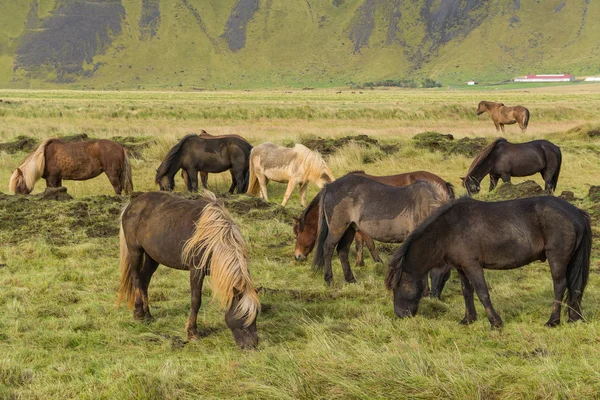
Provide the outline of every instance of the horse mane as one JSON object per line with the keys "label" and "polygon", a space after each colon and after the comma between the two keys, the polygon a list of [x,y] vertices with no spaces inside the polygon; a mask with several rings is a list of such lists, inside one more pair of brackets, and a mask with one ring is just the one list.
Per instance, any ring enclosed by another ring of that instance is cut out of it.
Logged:
{"label": "horse mane", "polygon": [[302,181],[316,181],[324,171],[332,181],[333,179],[333,175],[321,155],[316,151],[311,150],[302,144],[296,144],[293,149],[296,154],[296,160],[298,164],[302,166],[304,171],[302,177]]}
{"label": "horse mane", "polygon": [[[420,180],[404,188],[409,189],[410,206],[405,209],[402,213],[407,219],[407,223],[408,231],[411,232],[417,228],[421,223],[424,220],[436,210],[450,201],[450,197],[445,186],[439,183]],[[433,194],[433,198],[424,202],[425,196]],[[424,188],[429,192],[426,194],[422,193]]]}
{"label": "horse mane", "polygon": [[[234,318],[245,320],[244,327],[249,326],[255,319],[260,309],[260,301],[251,280],[247,262],[248,252],[241,232],[224,206],[212,192],[206,191],[202,199],[209,203],[203,208],[192,235],[184,244],[182,255],[182,263],[192,268],[202,269],[210,273],[213,296],[219,298],[221,305],[230,309],[235,297],[240,293],[241,297],[233,313]],[[198,260],[197,265],[193,260]]]}
{"label": "horse mane", "polygon": [[[466,195],[457,200],[445,203],[423,221],[421,223],[416,229],[411,232],[398,251],[395,252],[389,262],[385,280],[385,285],[388,290],[392,290],[396,289],[400,281],[403,267],[403,263],[414,241],[424,236],[433,222],[450,210],[453,205],[459,202],[474,201]],[[436,240],[432,242],[435,243],[437,247],[429,250],[430,254],[434,255],[438,252],[441,245],[441,241]]]}
{"label": "horse mane", "polygon": [[305,220],[307,215],[310,210],[318,204],[322,195],[324,191],[323,189],[319,191],[319,192],[313,199],[305,209],[302,213],[298,219],[299,229],[302,231],[304,228]]}
{"label": "horse mane", "polygon": [[193,137],[198,137],[198,134],[188,134],[181,139],[178,143],[171,148],[161,163],[157,170],[155,179],[155,183],[158,183],[158,179],[163,176],[167,174],[177,154],[181,149],[185,142],[189,139]]}
{"label": "horse mane", "polygon": [[478,154],[473,161],[465,177],[469,177],[474,170],[483,162],[492,151],[498,143],[503,142],[507,142],[506,138],[498,138],[492,143]]}
{"label": "horse mane", "polygon": [[[43,174],[45,167],[45,147],[53,141],[60,140],[57,138],[48,138],[42,142],[42,144],[33,152],[29,154],[18,168],[13,173],[9,181],[9,191],[16,194],[16,190],[21,180],[24,180],[28,190],[32,191],[37,180],[39,180]],[[18,174],[20,170],[22,174]]]}

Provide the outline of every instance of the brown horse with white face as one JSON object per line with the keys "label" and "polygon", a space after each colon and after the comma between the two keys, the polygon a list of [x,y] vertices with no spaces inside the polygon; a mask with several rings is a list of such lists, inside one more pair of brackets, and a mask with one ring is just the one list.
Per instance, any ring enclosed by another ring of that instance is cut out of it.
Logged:
{"label": "brown horse with white face", "polygon": [[518,123],[522,131],[525,132],[528,125],[530,114],[529,110],[522,106],[507,107],[503,103],[499,103],[486,101],[481,101],[478,106],[476,113],[478,116],[486,112],[491,116],[497,131],[505,132],[504,125],[508,125]]}
{"label": "brown horse with white face", "polygon": [[210,191],[202,200],[188,200],[169,193],[159,192],[149,192],[133,199],[124,209],[121,222],[120,241],[121,285],[119,291],[119,303],[125,300],[130,307],[135,306],[134,319],[151,320],[148,299],[148,287],[152,276],[160,264],[176,269],[189,271],[192,297],[190,313],[186,328],[189,339],[198,339],[197,316],[201,303],[202,289],[205,276],[210,276],[213,295],[218,298],[226,309],[225,322],[231,330],[237,344],[242,348],[255,348],[258,343],[256,320],[260,307],[258,295],[252,284],[247,263],[247,251],[241,232],[225,208]]}
{"label": "brown horse with white face", "polygon": [[109,140],[92,140],[80,142],[64,142],[56,138],[51,138],[44,141],[34,152],[29,155],[13,173],[9,182],[9,191],[16,194],[28,194],[32,192],[35,184],[40,178],[44,178],[48,187],[62,187],[62,179],[69,180],[86,180],[94,178],[104,172],[110,180],[116,194],[120,195],[124,190],[127,195],[133,191],[133,187],[130,163],[125,149],[119,144]]}

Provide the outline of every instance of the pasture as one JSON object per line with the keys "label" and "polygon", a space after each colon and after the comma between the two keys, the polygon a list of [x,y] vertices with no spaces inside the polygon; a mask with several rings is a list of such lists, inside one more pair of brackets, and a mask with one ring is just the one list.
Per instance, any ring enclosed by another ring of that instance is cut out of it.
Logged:
{"label": "pasture", "polygon": [[[205,284],[204,299],[198,318],[201,341],[188,341],[184,329],[190,305],[189,274],[160,266],[148,289],[153,323],[134,322],[131,310],[115,306],[119,284],[119,214],[128,197],[116,197],[106,175],[85,182],[63,181],[73,199],[59,202],[0,194],[0,398],[127,398],[150,399],[226,398],[486,398],[595,398],[600,391],[600,201],[588,197],[589,186],[600,185],[600,84],[502,91],[394,90],[298,90],[198,92],[0,91],[0,143],[11,143],[23,136],[40,141],[46,137],[77,135],[118,140],[129,145],[135,191],[157,191],[153,176],[163,156],[183,135],[203,129],[214,135],[239,134],[255,145],[268,141],[287,146],[321,137],[329,140],[362,134],[378,141],[379,146],[347,143],[325,158],[336,177],[358,168],[376,176],[425,169],[451,182],[459,195],[465,194],[460,182],[473,158],[458,152],[444,153],[417,146],[411,136],[428,130],[453,135],[455,139],[482,137],[490,141],[498,135],[488,115],[475,116],[478,101],[486,100],[525,105],[532,113],[526,134],[515,125],[506,126],[505,137],[513,143],[545,138],[562,147],[563,163],[556,194],[570,190],[575,196],[574,204],[592,214],[594,237],[590,277],[582,302],[586,323],[565,324],[553,329],[544,326],[552,306],[552,281],[547,263],[537,263],[512,271],[485,271],[493,303],[506,325],[500,330],[492,330],[477,299],[478,321],[470,326],[459,326],[465,306],[455,271],[439,299],[423,298],[416,318],[400,319],[394,315],[391,296],[384,288],[385,264],[375,264],[365,250],[365,266],[353,268],[358,283],[345,285],[337,255],[333,263],[333,286],[325,287],[321,273],[314,274],[309,262],[294,262],[293,218],[302,212],[297,189],[285,208],[280,207],[286,184],[269,183],[270,204],[246,195],[227,195],[231,174],[209,175],[209,189],[222,196],[244,235],[249,251],[249,267],[263,306],[257,321],[260,343],[257,351],[238,350],[216,301],[210,303],[210,286]],[[5,193],[10,175],[27,153],[0,146],[0,179]],[[489,193],[487,176],[476,199],[495,200],[499,190]],[[399,245],[376,244],[385,263]],[[541,175],[512,179],[515,184],[531,178],[543,186]],[[37,183],[33,195],[44,192],[43,179]],[[309,184],[307,199],[314,197],[318,188]],[[177,174],[175,191],[183,191],[182,178]]]}

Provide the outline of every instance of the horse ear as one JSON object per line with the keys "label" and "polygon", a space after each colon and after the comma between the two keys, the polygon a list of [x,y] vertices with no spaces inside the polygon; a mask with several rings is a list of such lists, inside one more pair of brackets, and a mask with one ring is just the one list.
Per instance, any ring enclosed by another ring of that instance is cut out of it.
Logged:
{"label": "horse ear", "polygon": [[460,177],[461,181],[465,182],[465,179],[467,178],[463,177]]}

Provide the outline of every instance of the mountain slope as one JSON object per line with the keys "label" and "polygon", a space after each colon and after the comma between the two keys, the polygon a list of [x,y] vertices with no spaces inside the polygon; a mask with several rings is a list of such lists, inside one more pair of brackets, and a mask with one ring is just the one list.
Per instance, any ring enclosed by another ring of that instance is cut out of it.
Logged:
{"label": "mountain slope", "polygon": [[498,81],[529,72],[571,72],[576,74],[596,74],[600,72],[600,25],[591,22],[600,18],[600,4],[586,0],[347,0],[303,0],[281,2],[270,0],[75,0],[27,0],[0,4],[0,87],[36,87],[157,88],[178,86],[205,88],[276,86],[326,86],[385,79],[432,77],[448,84],[471,79]]}

